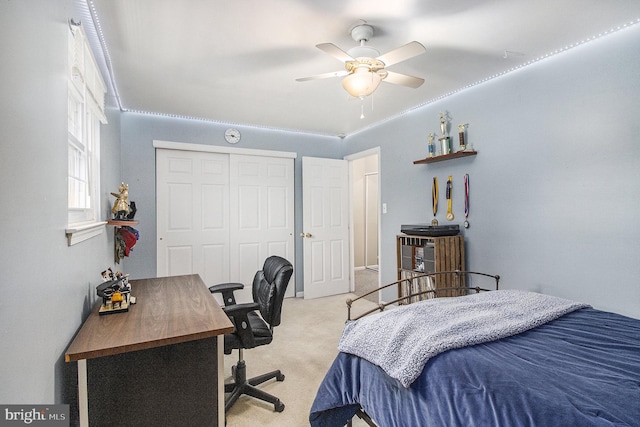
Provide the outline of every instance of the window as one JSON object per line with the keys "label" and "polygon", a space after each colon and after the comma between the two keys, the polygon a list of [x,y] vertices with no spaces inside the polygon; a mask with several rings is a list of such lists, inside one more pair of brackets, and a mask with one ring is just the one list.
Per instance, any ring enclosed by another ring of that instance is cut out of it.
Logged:
{"label": "window", "polygon": [[104,99],[106,87],[95,61],[82,26],[72,26],[69,38],[68,51],[69,66],[68,71],[68,227],[66,231],[70,245],[81,242],[102,232],[104,228],[104,222],[99,221],[100,209],[100,123],[107,123],[104,111]]}

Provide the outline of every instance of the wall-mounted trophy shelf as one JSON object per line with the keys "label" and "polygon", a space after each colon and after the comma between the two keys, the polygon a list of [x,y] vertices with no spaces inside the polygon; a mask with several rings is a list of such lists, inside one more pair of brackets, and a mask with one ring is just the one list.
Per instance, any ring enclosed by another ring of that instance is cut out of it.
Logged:
{"label": "wall-mounted trophy shelf", "polygon": [[462,157],[473,156],[477,155],[477,151],[459,151],[454,153],[441,155],[433,157],[430,157],[414,161],[413,164],[424,164],[431,163],[458,158]]}

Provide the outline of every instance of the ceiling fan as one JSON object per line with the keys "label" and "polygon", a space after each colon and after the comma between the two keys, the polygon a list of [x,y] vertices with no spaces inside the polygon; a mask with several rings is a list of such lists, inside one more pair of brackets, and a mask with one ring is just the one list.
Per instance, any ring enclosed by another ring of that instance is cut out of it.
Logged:
{"label": "ceiling fan", "polygon": [[425,47],[416,40],[381,55],[378,50],[364,44],[373,36],[374,28],[369,24],[360,24],[351,29],[351,37],[360,44],[346,52],[332,43],[324,43],[316,45],[316,47],[342,61],[345,66],[344,70],[295,79],[299,81],[305,81],[345,76],[342,82],[343,87],[350,95],[362,99],[375,91],[383,79],[390,83],[416,88],[424,84],[424,79],[387,70],[386,67],[411,58],[426,52]]}

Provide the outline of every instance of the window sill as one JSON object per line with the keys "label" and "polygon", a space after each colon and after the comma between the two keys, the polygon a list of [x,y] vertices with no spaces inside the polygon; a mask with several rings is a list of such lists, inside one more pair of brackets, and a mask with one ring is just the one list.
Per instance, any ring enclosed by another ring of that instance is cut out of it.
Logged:
{"label": "window sill", "polygon": [[80,243],[98,235],[102,233],[105,229],[106,221],[97,222],[81,225],[79,225],[72,228],[67,228],[65,231],[68,241],[68,246],[71,246]]}

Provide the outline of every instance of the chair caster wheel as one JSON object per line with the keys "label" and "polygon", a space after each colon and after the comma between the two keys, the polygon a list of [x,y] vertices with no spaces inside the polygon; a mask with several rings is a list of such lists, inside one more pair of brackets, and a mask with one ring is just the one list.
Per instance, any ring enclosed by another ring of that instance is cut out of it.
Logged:
{"label": "chair caster wheel", "polygon": [[284,381],[285,377],[285,375],[283,374],[278,375],[280,376],[276,376],[276,380],[280,382]]}
{"label": "chair caster wheel", "polygon": [[277,412],[283,412],[285,406],[282,402],[278,400],[274,405],[274,410]]}

